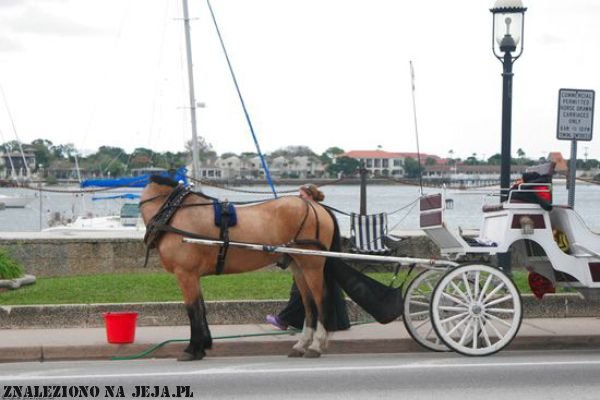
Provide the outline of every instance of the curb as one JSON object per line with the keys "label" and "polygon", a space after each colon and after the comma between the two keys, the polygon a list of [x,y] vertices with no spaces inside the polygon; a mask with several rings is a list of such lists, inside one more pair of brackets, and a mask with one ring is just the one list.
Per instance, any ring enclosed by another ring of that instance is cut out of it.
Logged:
{"label": "curb", "polygon": [[[0,353],[0,362],[78,361],[85,360],[110,360],[114,358],[134,356],[150,348],[153,344],[138,344],[116,345],[104,344],[102,345],[55,346],[45,346],[6,348]],[[332,354],[375,354],[429,352],[410,338],[386,339],[364,339],[330,340],[327,352],[323,355]],[[284,340],[246,341],[216,341],[212,349],[207,351],[207,357],[286,356],[295,341],[291,339]],[[540,336],[516,337],[504,351],[561,350],[573,350],[596,349],[600,348],[600,336],[586,336],[563,335],[554,337]],[[164,346],[147,356],[139,359],[156,358],[176,359],[185,348],[186,343],[171,343]]]}
{"label": "curb", "polygon": [[[81,304],[57,305],[0,306],[0,329],[57,328],[83,328],[104,327],[104,321],[102,317],[103,312],[134,311],[139,313],[138,326],[168,326],[189,325],[188,317],[181,302],[164,302],[158,303]],[[600,317],[600,300],[592,298],[586,300],[579,294],[551,294],[544,297],[543,302],[530,295],[522,295],[524,318]],[[263,324],[266,314],[275,314],[285,306],[287,300],[268,300],[266,301],[207,301],[207,315],[209,324],[227,325],[236,324]],[[351,321],[363,321],[373,319],[353,302],[348,299],[348,313]]]}

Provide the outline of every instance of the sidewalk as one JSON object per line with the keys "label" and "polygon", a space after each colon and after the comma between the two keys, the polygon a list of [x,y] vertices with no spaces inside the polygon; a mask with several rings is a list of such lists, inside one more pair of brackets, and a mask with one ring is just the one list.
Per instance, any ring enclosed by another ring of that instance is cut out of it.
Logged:
{"label": "sidewalk", "polygon": [[[31,329],[0,329],[0,362],[111,359],[115,357],[128,357],[136,355],[168,340],[189,338],[189,326],[162,327],[138,327],[134,344],[122,345],[107,344],[105,328]],[[600,318],[537,318],[524,320],[518,335],[507,349],[512,350],[570,349],[600,349]],[[297,339],[293,336],[272,329],[271,325],[255,324],[240,325],[212,325],[211,329],[214,340],[213,349],[208,352],[208,357],[266,355],[286,355]],[[350,330],[331,334],[327,353],[388,353],[425,351],[409,337],[402,322],[398,321],[387,325],[382,325],[375,323],[353,326]],[[168,343],[146,357],[152,358],[176,358],[187,344],[184,342]],[[239,336],[263,334],[265,336]]]}

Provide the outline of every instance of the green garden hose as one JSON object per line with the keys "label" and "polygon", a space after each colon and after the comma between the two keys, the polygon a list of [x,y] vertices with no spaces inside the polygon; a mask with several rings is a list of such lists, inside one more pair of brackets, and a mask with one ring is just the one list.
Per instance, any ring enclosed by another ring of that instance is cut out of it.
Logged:
{"label": "green garden hose", "polygon": [[[213,340],[222,340],[243,338],[252,337],[286,335],[294,335],[302,330],[291,328],[285,331],[273,331],[262,333],[258,333],[235,335],[219,336],[213,337]],[[183,342],[189,342],[189,339],[170,339],[153,346],[135,355],[111,358],[111,360],[116,361],[131,360],[143,358],[159,349],[160,348],[170,343]],[[352,326],[368,324],[376,321],[373,320],[366,320],[364,321],[359,321],[351,323]]]}

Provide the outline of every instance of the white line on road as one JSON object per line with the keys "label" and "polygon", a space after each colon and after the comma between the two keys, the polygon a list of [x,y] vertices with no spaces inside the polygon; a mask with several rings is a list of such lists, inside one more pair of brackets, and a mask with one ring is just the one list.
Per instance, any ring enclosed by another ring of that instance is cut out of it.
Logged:
{"label": "white line on road", "polygon": [[541,366],[550,367],[596,365],[600,365],[600,360],[590,360],[588,361],[555,361],[521,362],[477,363],[467,363],[463,364],[451,363],[430,364],[424,363],[396,365],[373,365],[310,367],[299,367],[281,368],[278,364],[277,368],[259,368],[261,369],[238,367],[216,368],[190,371],[127,373],[103,374],[59,375],[46,375],[22,374],[0,376],[0,382],[13,382],[17,380],[64,380],[118,378],[168,377],[226,375],[243,375],[276,374],[327,372],[327,373],[338,372],[402,370],[458,368],[462,369],[483,368],[487,367],[502,368],[537,367]]}

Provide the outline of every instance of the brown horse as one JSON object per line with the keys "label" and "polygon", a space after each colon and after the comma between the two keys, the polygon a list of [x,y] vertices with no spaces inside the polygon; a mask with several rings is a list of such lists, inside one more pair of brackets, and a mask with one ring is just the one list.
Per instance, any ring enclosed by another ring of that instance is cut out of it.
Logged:
{"label": "brown horse", "polygon": [[[191,340],[178,360],[184,361],[202,359],[205,355],[205,349],[211,349],[212,343],[200,281],[201,276],[216,274],[219,248],[186,243],[182,241],[182,236],[191,236],[218,239],[221,232],[214,222],[215,214],[211,199],[198,193],[186,194],[180,204],[163,206],[168,199],[172,199],[174,192],[183,188],[167,178],[153,177],[142,193],[140,201],[141,213],[149,233],[153,227],[159,226],[159,236],[155,236],[154,244],[157,248],[164,268],[175,275],[182,292],[191,327]],[[230,241],[257,243],[271,245],[287,245],[303,248],[314,248],[329,249],[332,243],[336,223],[326,210],[317,203],[290,196],[251,205],[237,206],[237,225],[229,228],[228,234]],[[298,255],[292,255],[291,270],[302,297],[306,315],[302,335],[289,354],[290,357],[319,357],[327,344],[327,332],[325,328],[324,302],[325,290],[323,273],[325,257]],[[273,264],[282,256],[231,247],[227,250],[222,272],[228,274],[252,271]],[[166,209],[174,212],[168,222],[156,225],[157,219]],[[316,309],[317,315],[313,313],[313,303]]]}

